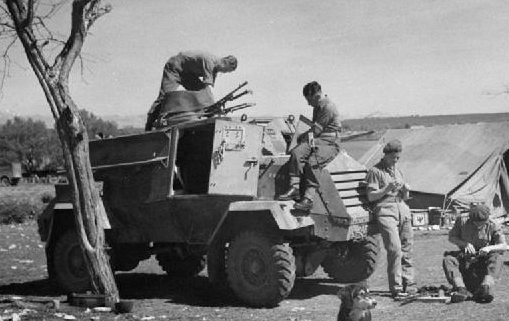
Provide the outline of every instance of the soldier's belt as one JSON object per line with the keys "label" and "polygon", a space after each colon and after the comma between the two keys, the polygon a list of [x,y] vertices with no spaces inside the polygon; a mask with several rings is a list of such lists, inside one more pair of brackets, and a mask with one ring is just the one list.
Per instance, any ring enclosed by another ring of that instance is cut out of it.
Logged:
{"label": "soldier's belt", "polygon": [[379,204],[394,203],[399,203],[404,201],[403,198],[399,197],[387,197],[380,201]]}

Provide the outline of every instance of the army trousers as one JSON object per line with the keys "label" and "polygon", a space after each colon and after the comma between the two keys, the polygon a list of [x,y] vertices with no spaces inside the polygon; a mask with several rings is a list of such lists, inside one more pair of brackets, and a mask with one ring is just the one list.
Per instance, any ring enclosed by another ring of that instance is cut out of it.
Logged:
{"label": "army trousers", "polygon": [[452,252],[445,252],[443,260],[443,269],[448,282],[456,288],[461,287],[466,287],[471,293],[476,293],[482,283],[490,286],[491,292],[492,290],[494,282],[500,275],[503,264],[503,255],[498,252],[492,252],[485,256],[466,256],[462,251],[456,251]]}
{"label": "army trousers", "polygon": [[337,156],[340,150],[339,143],[341,142],[339,137],[335,137],[330,139],[314,138],[315,146],[313,147],[307,142],[302,142],[292,149],[290,153],[289,167],[290,185],[299,189],[302,176],[305,180],[305,194],[303,196],[313,201],[316,190],[319,186],[318,179],[321,170]]}
{"label": "army trousers", "polygon": [[412,259],[413,235],[409,207],[402,201],[397,202],[383,203],[377,205],[375,209],[375,213],[378,225],[387,255],[387,270],[389,287],[390,293],[396,293],[402,291],[405,287],[415,285],[413,264]]}

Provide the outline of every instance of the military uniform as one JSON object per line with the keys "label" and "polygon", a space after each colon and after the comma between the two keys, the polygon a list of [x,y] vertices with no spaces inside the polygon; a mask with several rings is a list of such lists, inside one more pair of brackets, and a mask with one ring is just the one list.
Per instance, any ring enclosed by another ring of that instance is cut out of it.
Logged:
{"label": "military uniform", "polygon": [[477,252],[482,248],[489,245],[504,244],[505,238],[500,225],[488,219],[482,227],[477,228],[472,220],[466,215],[462,215],[456,221],[449,233],[449,240],[460,247],[463,251],[447,252],[443,260],[443,267],[447,280],[456,288],[466,287],[471,293],[476,293],[482,283],[487,284],[492,291],[494,280],[498,278],[500,274],[503,262],[503,257],[501,253],[497,251],[490,252],[485,256],[473,256],[465,255],[463,250],[469,243],[472,244]]}
{"label": "military uniform", "polygon": [[[208,85],[213,86],[217,75],[216,67],[220,64],[220,59],[217,57],[208,53],[200,51],[184,51],[170,58],[167,62],[164,67],[159,95],[152,105],[148,113],[147,123],[146,127],[150,127],[158,117],[160,107],[165,97],[169,92],[176,91],[180,85],[190,91],[195,91],[206,90],[210,96],[210,100],[213,101],[212,92],[207,87]],[[190,113],[193,111],[183,111]]]}
{"label": "military uniform", "polygon": [[312,129],[315,147],[311,146],[308,141],[303,139],[290,153],[289,167],[290,183],[294,188],[299,188],[301,175],[305,178],[306,189],[304,197],[312,201],[319,185],[317,178],[321,169],[322,169],[336,157],[340,149],[340,138],[339,133],[341,129],[341,124],[339,114],[336,106],[326,95],[318,101],[318,106],[314,108],[312,120],[314,124]]}
{"label": "military uniform", "polygon": [[[412,258],[413,233],[411,222],[411,216],[409,207],[403,200],[404,196],[401,188],[394,191],[389,192],[376,202],[374,207],[374,211],[387,254],[387,269],[389,285],[389,290],[394,294],[402,291],[404,286],[411,286],[415,285]],[[382,160],[369,170],[366,178],[368,190],[379,190],[387,186],[391,182],[395,181],[403,185],[404,181],[403,174],[396,166],[393,170],[387,166],[383,160]]]}

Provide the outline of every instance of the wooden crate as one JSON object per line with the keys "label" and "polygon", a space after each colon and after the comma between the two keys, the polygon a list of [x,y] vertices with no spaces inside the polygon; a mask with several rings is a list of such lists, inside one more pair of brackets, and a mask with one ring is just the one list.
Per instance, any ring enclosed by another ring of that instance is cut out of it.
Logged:
{"label": "wooden crate", "polygon": [[412,226],[427,226],[429,222],[428,217],[428,212],[426,211],[416,211],[411,213],[412,217]]}

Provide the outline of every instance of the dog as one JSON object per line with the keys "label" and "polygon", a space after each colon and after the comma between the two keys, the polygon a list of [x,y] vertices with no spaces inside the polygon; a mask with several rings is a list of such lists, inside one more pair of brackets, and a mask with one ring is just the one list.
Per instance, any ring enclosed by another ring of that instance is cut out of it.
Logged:
{"label": "dog", "polygon": [[354,285],[349,285],[343,288],[338,292],[338,296],[341,300],[340,310],[337,317],[337,321],[371,321],[371,313],[370,309],[373,309],[377,303],[369,294],[368,288],[363,284],[352,284]]}

